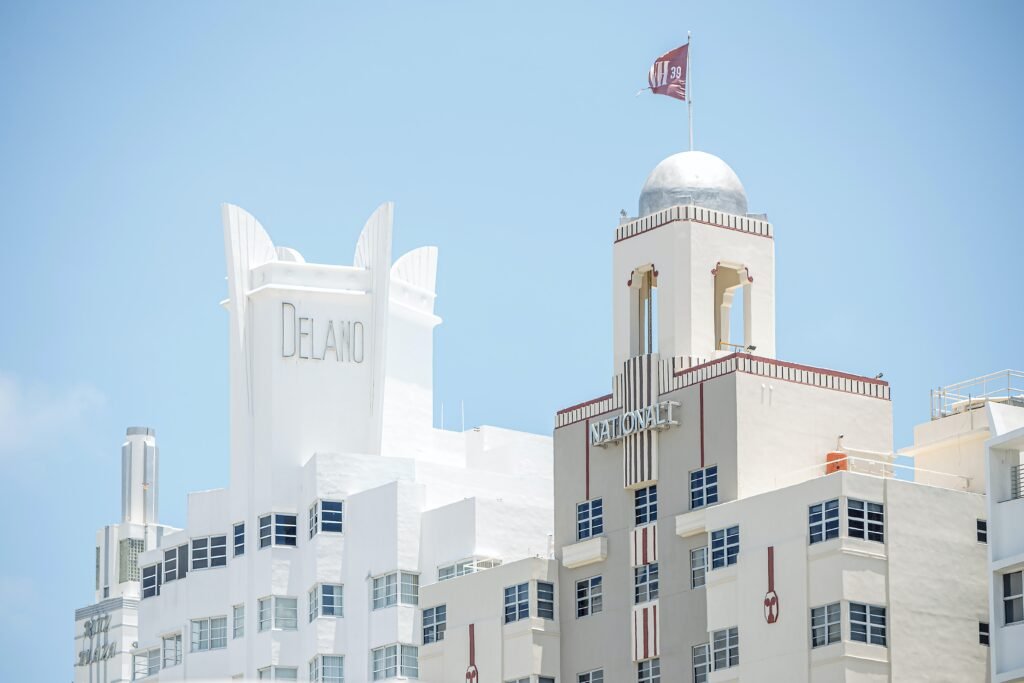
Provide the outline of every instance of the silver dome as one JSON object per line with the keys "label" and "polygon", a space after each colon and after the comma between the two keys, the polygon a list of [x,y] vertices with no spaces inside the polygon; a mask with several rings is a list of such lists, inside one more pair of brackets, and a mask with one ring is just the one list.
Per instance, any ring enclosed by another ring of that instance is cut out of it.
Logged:
{"label": "silver dome", "polygon": [[661,161],[648,176],[641,193],[639,203],[639,216],[643,217],[673,206],[689,204],[738,215],[746,215],[748,206],[744,187],[736,174],[726,163],[716,156],[701,151],[688,151],[675,154]]}

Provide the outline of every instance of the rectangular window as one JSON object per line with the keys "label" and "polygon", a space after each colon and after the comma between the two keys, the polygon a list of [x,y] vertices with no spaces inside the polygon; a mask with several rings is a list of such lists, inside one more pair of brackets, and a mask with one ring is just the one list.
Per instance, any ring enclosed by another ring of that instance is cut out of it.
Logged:
{"label": "rectangular window", "polygon": [[648,487],[636,490],[634,495],[635,511],[635,523],[637,526],[653,522],[657,520],[657,489],[656,484]]}
{"label": "rectangular window", "polygon": [[836,602],[825,606],[811,608],[811,648],[819,647],[838,642],[841,638],[841,626],[840,603]]}
{"label": "rectangular window", "polygon": [[272,515],[264,515],[259,518],[259,548],[263,548],[271,546],[272,542]]}
{"label": "rectangular window", "polygon": [[287,667],[275,666],[273,667],[265,667],[258,670],[257,680],[284,680],[297,681],[297,667]]}
{"label": "rectangular window", "polygon": [[690,569],[691,589],[705,586],[705,582],[707,567],[707,547],[705,546],[690,550]]}
{"label": "rectangular window", "polygon": [[326,617],[343,617],[343,587],[339,584],[319,584],[309,591],[309,622],[321,616]]}
{"label": "rectangular window", "polygon": [[160,648],[155,648],[142,652],[133,655],[133,663],[134,679],[140,679],[148,676],[157,674],[160,669]]}
{"label": "rectangular window", "polygon": [[309,680],[318,683],[344,683],[344,657],[337,655],[319,655],[310,660],[309,667]]}
{"label": "rectangular window", "polygon": [[835,499],[809,506],[809,543],[813,544],[839,537],[839,499]]}
{"label": "rectangular window", "polygon": [[244,521],[233,525],[233,556],[240,556],[244,554],[245,544],[245,526]]}
{"label": "rectangular window", "polygon": [[555,683],[555,679],[553,677],[539,676],[538,675],[537,682],[538,683]]}
{"label": "rectangular window", "polygon": [[582,540],[603,534],[603,501],[600,497],[591,500],[582,502],[577,504],[577,540]]}
{"label": "rectangular window", "polygon": [[320,531],[328,533],[343,533],[343,501],[338,501],[320,500]]}
{"label": "rectangular window", "polygon": [[419,579],[419,575],[414,573],[400,572],[400,586],[399,603],[406,605],[418,605]]}
{"label": "rectangular window", "polygon": [[192,570],[226,566],[226,536],[222,535],[192,539]]}
{"label": "rectangular window", "polygon": [[601,612],[603,608],[603,597],[602,576],[596,576],[581,580],[576,582],[576,613],[577,618],[583,617]]}
{"label": "rectangular window", "polygon": [[637,679],[638,683],[660,683],[660,659],[653,659],[637,663]]}
{"label": "rectangular window", "polygon": [[296,630],[298,621],[297,618],[297,598],[289,597],[280,597],[274,596],[274,628],[284,630]]}
{"label": "rectangular window", "polygon": [[658,567],[658,563],[653,563],[646,565],[634,568],[634,602],[638,604],[658,598],[659,590]]}
{"label": "rectangular window", "polygon": [[709,644],[705,643],[692,647],[692,657],[693,679],[694,683],[707,683],[711,668],[710,661]]}
{"label": "rectangular window", "polygon": [[418,661],[418,650],[417,646],[405,645],[400,646],[401,653],[400,670],[400,676],[414,678],[418,678],[419,674]]}
{"label": "rectangular window", "polygon": [[182,663],[182,635],[179,633],[168,636],[162,637],[163,655],[163,668],[171,667]]}
{"label": "rectangular window", "polygon": [[197,652],[225,648],[227,641],[227,617],[218,617],[191,621],[191,652]]}
{"label": "rectangular window", "polygon": [[1002,575],[1003,589],[1004,623],[1008,625],[1024,621],[1024,572],[1018,571]]}
{"label": "rectangular window", "polygon": [[142,598],[154,597],[160,594],[160,590],[162,577],[161,562],[142,568]]}
{"label": "rectangular window", "polygon": [[529,614],[529,598],[528,583],[524,583],[504,588],[504,623],[510,623],[519,620],[528,618]]}
{"label": "rectangular window", "polygon": [[293,514],[281,514],[275,513],[274,518],[274,546],[296,546],[297,522],[297,517]]}
{"label": "rectangular window", "polygon": [[878,542],[884,542],[884,510],[882,504],[850,499],[848,503],[848,530],[849,536]]}
{"label": "rectangular window", "polygon": [[268,630],[272,627],[272,598],[266,598],[258,599],[258,632],[262,632]]}
{"label": "rectangular window", "polygon": [[712,570],[736,564],[740,546],[739,529],[738,525],[729,528],[713,531],[711,536]]}
{"label": "rectangular window", "polygon": [[232,635],[233,639],[244,637],[245,621],[245,609],[244,604],[241,604],[233,606],[233,630]]}
{"label": "rectangular window", "polygon": [[983,622],[979,622],[979,642],[981,645],[990,646],[989,631],[989,623]]}
{"label": "rectangular window", "polygon": [[537,616],[541,618],[552,620],[554,619],[554,587],[553,583],[537,581]]}
{"label": "rectangular window", "polygon": [[389,607],[397,604],[398,597],[397,584],[397,573],[392,573],[386,575],[374,578],[372,587],[373,609],[379,609]]}
{"label": "rectangular window", "polygon": [[588,672],[578,674],[577,679],[577,683],[604,683],[604,677],[602,668]]}
{"label": "rectangular window", "polygon": [[398,645],[390,645],[372,650],[372,677],[374,681],[396,677],[398,674]]}
{"label": "rectangular window", "polygon": [[178,548],[174,547],[164,551],[164,557],[163,566],[164,572],[163,583],[167,583],[184,577],[184,573],[180,578],[178,574],[178,561],[179,555]]}
{"label": "rectangular window", "polygon": [[978,519],[976,523],[977,537],[977,541],[981,543],[987,543],[987,520]]}
{"label": "rectangular window", "polygon": [[717,466],[711,466],[706,468],[697,470],[690,473],[690,509],[696,509],[718,503]]}
{"label": "rectangular window", "polygon": [[440,606],[424,609],[422,615],[422,640],[424,645],[437,642],[444,640],[446,628],[446,605],[440,605]]}
{"label": "rectangular window", "polygon": [[465,560],[449,565],[443,566],[438,568],[438,581],[442,581],[502,565],[501,560],[494,558],[474,558]]}
{"label": "rectangular window", "polygon": [[739,664],[739,653],[738,626],[713,632],[712,638],[714,669],[716,671],[736,666]]}
{"label": "rectangular window", "polygon": [[886,607],[868,605],[860,603],[850,603],[850,616],[851,640],[884,646],[886,645]]}

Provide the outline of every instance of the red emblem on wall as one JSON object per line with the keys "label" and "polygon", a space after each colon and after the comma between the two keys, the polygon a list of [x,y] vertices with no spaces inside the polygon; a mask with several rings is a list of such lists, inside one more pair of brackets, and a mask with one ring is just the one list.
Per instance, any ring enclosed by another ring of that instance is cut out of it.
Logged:
{"label": "red emblem on wall", "polygon": [[766,620],[768,624],[773,624],[778,621],[780,610],[779,598],[774,589],[774,546],[768,547],[768,591],[765,596],[764,601],[764,611]]}
{"label": "red emblem on wall", "polygon": [[479,673],[475,664],[475,624],[469,624],[469,665],[465,677],[466,683],[478,683],[479,677]]}

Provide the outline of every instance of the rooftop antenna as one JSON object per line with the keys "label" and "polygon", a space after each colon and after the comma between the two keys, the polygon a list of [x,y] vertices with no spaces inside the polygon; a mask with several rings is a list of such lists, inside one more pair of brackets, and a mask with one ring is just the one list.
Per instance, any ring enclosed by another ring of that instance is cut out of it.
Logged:
{"label": "rooftop antenna", "polygon": [[693,132],[692,86],[691,75],[692,48],[691,46],[692,40],[690,30],[688,33],[686,68],[685,95],[687,100],[688,108],[689,138],[689,150],[694,151]]}

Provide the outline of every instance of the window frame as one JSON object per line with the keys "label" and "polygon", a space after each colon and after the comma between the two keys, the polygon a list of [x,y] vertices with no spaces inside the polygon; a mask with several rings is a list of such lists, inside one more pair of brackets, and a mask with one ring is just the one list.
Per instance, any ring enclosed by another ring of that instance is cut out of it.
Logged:
{"label": "window frame", "polygon": [[[712,571],[737,564],[740,548],[740,533],[739,524],[715,530],[710,533],[711,565]],[[716,549],[716,544],[721,545]]]}
{"label": "window frame", "polygon": [[987,536],[988,532],[987,525],[987,519],[976,519],[976,537],[978,543],[987,544]]}
{"label": "window frame", "polygon": [[525,582],[510,586],[506,586],[503,591],[504,599],[503,606],[504,604],[503,624],[507,624],[529,618],[529,582]]}
{"label": "window frame", "polygon": [[714,631],[711,637],[713,670],[717,671],[739,666],[739,649],[738,626],[735,626]]}
{"label": "window frame", "polygon": [[[204,652],[217,649],[225,649],[227,645],[227,616],[218,616],[190,620],[190,653]],[[220,638],[215,638],[215,626],[221,633]]]}
{"label": "window frame", "polygon": [[232,605],[232,640],[244,637],[245,633],[245,604],[243,603]]}
{"label": "window frame", "polygon": [[849,537],[875,542],[885,543],[885,523],[884,504],[857,499],[847,498],[847,532]]}
{"label": "window frame", "polygon": [[371,583],[371,606],[372,610],[385,609],[394,606],[398,604],[398,572],[390,572],[372,578]]}
{"label": "window frame", "polygon": [[603,535],[604,531],[603,518],[603,498],[597,497],[578,503],[576,507],[577,519],[576,527],[577,531],[576,540],[580,541]]}
{"label": "window frame", "polygon": [[979,645],[990,646],[990,623],[986,622],[979,622]]}
{"label": "window frame", "polygon": [[[690,589],[695,589],[705,587],[706,583],[706,577],[708,569],[708,547],[707,545],[690,549]],[[695,554],[700,554],[702,563],[699,567],[694,564]]]}
{"label": "window frame", "polygon": [[[885,606],[875,605],[865,603],[849,602],[850,641],[887,647],[887,610]],[[881,618],[881,624],[877,623],[877,618]]]}
{"label": "window frame", "polygon": [[[191,539],[191,571],[210,569],[227,566],[227,535],[221,534],[216,534],[208,536],[195,537]],[[215,553],[218,548],[219,552]]]}
{"label": "window frame", "polygon": [[423,609],[421,618],[422,642],[425,645],[441,642],[445,639],[447,621],[446,604],[441,604],[435,606]]}
{"label": "window frame", "polygon": [[660,658],[654,658],[637,662],[637,679],[638,683],[660,683]]}
{"label": "window frame", "polygon": [[578,673],[577,676],[577,683],[604,683],[604,675],[603,668],[599,668],[590,671]]}
{"label": "window frame", "polygon": [[575,581],[576,592],[575,594],[576,614],[577,619],[598,614],[603,611],[603,579],[602,575],[597,575]]}
{"label": "window frame", "polygon": [[[344,665],[345,656],[332,654],[316,654],[309,662],[309,681],[317,683],[344,683]],[[330,667],[328,665],[327,659],[332,660]],[[328,675],[329,668],[333,671]]]}
{"label": "window frame", "polygon": [[[182,632],[164,634],[161,638],[162,665],[160,669],[167,669],[181,664],[183,660],[182,643]],[[171,652],[171,658],[168,657],[168,642],[172,643]]]}
{"label": "window frame", "polygon": [[[1004,626],[1007,626],[1024,623],[1024,569],[1013,572],[1002,573],[1002,597]],[[1017,586],[1014,586],[1014,577],[1016,577]],[[1014,614],[1018,618],[1011,618]]]}
{"label": "window frame", "polygon": [[812,545],[839,538],[841,523],[841,509],[839,497],[813,504],[808,506],[808,544]]}
{"label": "window frame", "polygon": [[[309,601],[309,608],[308,615],[310,623],[319,618],[344,618],[344,584],[317,583],[308,591]],[[324,588],[329,588],[329,596],[324,593]],[[329,608],[327,598],[331,599]]]}
{"label": "window frame", "polygon": [[555,620],[555,588],[553,582],[542,581],[538,580],[536,583],[536,617],[553,621]]}
{"label": "window frame", "polygon": [[[159,596],[162,584],[163,573],[161,561],[141,568],[141,592],[140,599],[144,599]],[[147,577],[147,572],[151,573]]]}
{"label": "window frame", "polygon": [[634,490],[634,518],[635,526],[640,526],[657,521],[658,513],[657,486],[656,483],[651,485]]}
{"label": "window frame", "polygon": [[638,567],[634,567],[634,604],[641,604],[658,599],[660,590],[659,581],[659,569],[657,561],[646,565],[642,565]]}
{"label": "window frame", "polygon": [[841,602],[836,602],[810,608],[810,624],[811,648],[824,647],[841,641],[842,637],[841,628]]}
{"label": "window frame", "polygon": [[232,524],[232,557],[238,557],[244,555],[245,551],[245,522],[243,521]]}
{"label": "window frame", "polygon": [[[710,649],[710,643],[706,642],[691,647],[691,666],[694,683],[707,683],[712,670],[712,665]],[[701,661],[698,659],[698,653]]]}
{"label": "window frame", "polygon": [[689,472],[689,509],[694,510],[704,508],[718,503],[719,499],[718,492],[718,478],[717,465],[711,465]]}

